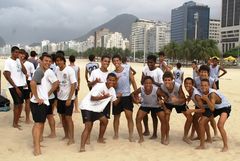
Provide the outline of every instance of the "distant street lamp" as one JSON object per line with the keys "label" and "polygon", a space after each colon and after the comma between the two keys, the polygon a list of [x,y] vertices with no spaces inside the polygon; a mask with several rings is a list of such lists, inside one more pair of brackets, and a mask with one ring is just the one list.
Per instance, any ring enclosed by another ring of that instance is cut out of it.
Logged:
{"label": "distant street lamp", "polygon": [[197,11],[194,15],[195,25],[195,41],[197,39],[198,25],[199,15]]}
{"label": "distant street lamp", "polygon": [[135,63],[135,49],[136,41],[135,43],[136,38],[135,37],[135,32],[132,36],[133,42],[133,46],[134,44],[133,48],[134,60]]}

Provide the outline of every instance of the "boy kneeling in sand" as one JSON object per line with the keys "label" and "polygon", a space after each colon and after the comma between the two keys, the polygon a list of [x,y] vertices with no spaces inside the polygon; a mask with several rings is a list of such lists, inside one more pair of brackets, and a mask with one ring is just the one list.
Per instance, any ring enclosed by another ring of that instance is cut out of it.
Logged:
{"label": "boy kneeling in sand", "polygon": [[103,111],[107,104],[111,101],[115,105],[117,105],[120,100],[121,94],[120,92],[116,97],[116,93],[113,87],[116,85],[117,79],[116,75],[114,73],[110,73],[107,77],[107,82],[105,83],[100,83],[96,84],[88,94],[82,101],[80,106],[82,115],[83,123],[85,124],[85,128],[82,133],[81,138],[80,152],[84,152],[85,150],[85,145],[92,128],[93,124],[94,121],[99,120],[102,122],[98,139],[99,144],[100,143],[105,143],[103,137],[108,123],[108,119],[106,117],[103,113]]}
{"label": "boy kneeling in sand", "polygon": [[[143,80],[143,86],[139,88],[131,94],[135,103],[141,103],[141,107],[139,109],[137,113],[136,120],[136,126],[138,131],[139,137],[140,137],[138,142],[141,143],[144,141],[142,130],[142,125],[141,123],[145,115],[146,116],[151,110],[151,113],[155,113],[158,117],[161,123],[161,143],[167,145],[165,138],[166,138],[166,123],[165,114],[163,108],[161,108],[161,105],[160,105],[158,100],[161,100],[162,95],[164,98],[165,94],[158,88],[159,87],[153,86],[153,78],[149,76],[145,76]],[[140,99],[138,95],[141,93],[141,97]]]}

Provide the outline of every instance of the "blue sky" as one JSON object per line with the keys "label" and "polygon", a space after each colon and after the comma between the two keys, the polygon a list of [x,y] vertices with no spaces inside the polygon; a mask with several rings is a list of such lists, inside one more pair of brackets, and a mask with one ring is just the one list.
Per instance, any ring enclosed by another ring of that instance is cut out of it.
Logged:
{"label": "blue sky", "polygon": [[[140,18],[165,21],[170,21],[171,13],[171,9],[181,6],[187,0],[130,0],[111,1],[107,0],[43,0],[39,1],[35,0],[0,0],[0,36],[8,43],[21,43],[28,44],[32,42],[38,42],[44,39],[48,39],[53,41],[68,40],[78,37],[82,35],[91,29],[107,21],[120,14],[125,13],[132,14]],[[195,2],[204,4],[209,6],[211,18],[215,18],[220,19],[221,13],[221,0],[196,0]]]}

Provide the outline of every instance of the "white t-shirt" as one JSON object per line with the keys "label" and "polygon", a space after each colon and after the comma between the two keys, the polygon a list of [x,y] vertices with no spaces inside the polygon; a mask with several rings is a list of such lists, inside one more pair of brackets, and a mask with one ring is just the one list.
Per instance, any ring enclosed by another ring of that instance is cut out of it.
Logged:
{"label": "white t-shirt", "polygon": [[[10,76],[13,81],[17,87],[25,86],[26,84],[26,77],[24,73],[22,71],[22,67],[19,59],[13,60],[12,58],[8,58],[5,63],[4,70],[4,71],[8,71],[10,72]],[[8,88],[13,88],[13,87],[8,81]]]}
{"label": "white t-shirt", "polygon": [[155,82],[159,83],[163,83],[162,75],[163,77],[163,71],[159,68],[153,69],[155,70],[150,71],[148,66],[146,65],[143,69],[143,71],[142,71],[145,76],[149,76],[153,78]]}
{"label": "white t-shirt", "polygon": [[[49,69],[45,71],[45,74],[48,79],[47,83],[46,84],[46,88],[50,89],[48,90],[49,92],[52,87],[52,84],[57,81],[58,81],[58,80],[55,74],[52,70],[53,69]],[[49,99],[51,99],[55,98],[55,96],[53,92],[49,97]]]}
{"label": "white t-shirt", "polygon": [[[78,73],[80,70],[80,68],[79,67],[75,65],[73,66],[69,65],[70,67],[74,69],[76,78],[76,81],[78,78]],[[77,90],[78,83],[78,81],[76,84],[76,88]]]}
{"label": "white t-shirt", "polygon": [[105,83],[107,79],[107,77],[109,73],[110,72],[102,72],[100,69],[100,68],[93,70],[89,78],[89,81],[92,82],[96,80],[98,78],[99,78],[101,83]]}
{"label": "white t-shirt", "polygon": [[[61,71],[59,68],[56,68],[56,73],[57,79],[58,79],[60,83],[59,86],[59,90],[57,94],[57,98],[64,101],[67,100],[70,93],[71,88],[71,84],[75,83],[77,82],[75,74],[75,72],[71,67],[67,66]],[[75,95],[73,93],[72,100],[76,99],[75,98]]]}
{"label": "white t-shirt", "polygon": [[25,60],[24,65],[27,71],[28,79],[30,82],[32,80],[32,76],[35,71],[35,67],[34,67],[33,63],[29,62],[30,61],[26,61]]}
{"label": "white t-shirt", "polygon": [[[48,92],[50,91],[51,87],[51,85],[49,85],[49,81],[52,81],[54,79],[53,75],[49,74],[49,68],[48,70],[44,72],[39,66],[34,73],[32,80],[36,81],[37,85],[37,93],[39,98],[44,100],[44,104],[49,105],[49,101]],[[33,95],[30,101],[34,103],[38,103],[37,102],[34,95]]]}
{"label": "white t-shirt", "polygon": [[[112,102],[116,100],[116,93],[113,87],[112,87],[108,89],[106,85],[106,83],[97,83],[92,89],[85,97],[80,104],[80,109],[85,110],[96,112],[102,112],[105,108],[107,104],[111,101]],[[98,96],[102,95],[103,91],[105,94],[109,93],[110,97],[97,101],[93,101],[91,100],[91,96]]]}

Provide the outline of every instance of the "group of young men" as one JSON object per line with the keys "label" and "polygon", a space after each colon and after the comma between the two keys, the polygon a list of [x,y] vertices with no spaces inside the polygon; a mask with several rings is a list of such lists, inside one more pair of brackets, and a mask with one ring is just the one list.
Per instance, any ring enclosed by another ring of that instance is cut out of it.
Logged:
{"label": "group of young men", "polygon": [[[144,141],[144,136],[150,135],[150,131],[148,125],[148,114],[150,111],[153,122],[153,131],[151,139],[157,138],[158,118],[160,122],[161,144],[168,145],[170,141],[169,137],[170,127],[169,123],[172,110],[174,107],[178,113],[182,113],[186,118],[184,129],[183,141],[190,144],[193,139],[201,140],[198,149],[205,149],[205,132],[207,135],[207,141],[212,141],[208,124],[210,121],[216,135],[217,135],[216,123],[213,117],[220,116],[217,126],[222,137],[224,145],[222,151],[228,151],[227,137],[224,125],[231,111],[231,106],[226,97],[217,90],[218,78],[225,74],[226,70],[219,66],[217,58],[214,58],[212,63],[208,65],[202,65],[198,68],[193,61],[193,78],[188,77],[183,81],[183,71],[181,71],[181,64],[177,63],[177,69],[172,73],[170,68],[165,61],[165,56],[163,52],[159,52],[159,66],[157,66],[157,57],[154,55],[148,55],[147,60],[147,64],[142,71],[141,87],[138,89],[134,77],[135,71],[129,64],[123,63],[120,55],[114,55],[112,58],[107,55],[101,56],[101,63],[100,68],[93,55],[88,56],[90,61],[86,66],[85,77],[90,91],[81,101],[79,106],[81,110],[82,119],[85,126],[81,136],[80,152],[85,152],[85,144],[90,144],[90,137],[93,124],[96,120],[100,120],[98,143],[105,143],[104,135],[112,112],[113,118],[114,140],[119,138],[120,113],[124,112],[127,122],[129,136],[128,138],[130,142],[134,141],[133,133],[134,129],[133,112],[134,103],[140,105],[136,117],[136,125],[139,137],[139,144]],[[66,66],[66,60],[62,51],[58,51],[54,58],[46,53],[42,54],[37,68],[33,70],[29,70],[34,67],[26,63],[28,53],[21,51],[16,47],[12,47],[12,56],[5,63],[4,75],[9,83],[9,89],[14,102],[14,114],[13,127],[20,128],[18,122],[21,115],[23,101],[30,98],[30,91],[31,93],[30,106],[34,122],[32,133],[34,145],[34,154],[37,155],[41,154],[40,143],[42,138],[45,120],[48,119],[51,130],[50,137],[56,137],[55,128],[55,122],[53,116],[53,111],[55,104],[60,115],[65,135],[63,139],[68,139],[68,145],[74,144],[74,124],[72,118],[72,114],[75,100],[75,107],[78,108],[77,95],[80,85],[80,68],[74,65],[75,58],[71,57],[68,59],[72,62],[70,66]],[[194,101],[195,109],[189,109],[187,105],[190,100]],[[115,68],[112,72],[108,70],[111,60]],[[183,91],[182,82],[188,94],[187,99]],[[28,88],[28,93],[24,94],[24,88]],[[197,134],[197,138],[193,138],[195,130]],[[143,122],[145,131],[142,130],[142,120]],[[191,135],[189,138],[189,132],[192,125]],[[219,75],[220,69],[224,73]],[[134,91],[131,93],[131,85]],[[29,114],[27,119],[29,122]]]}

